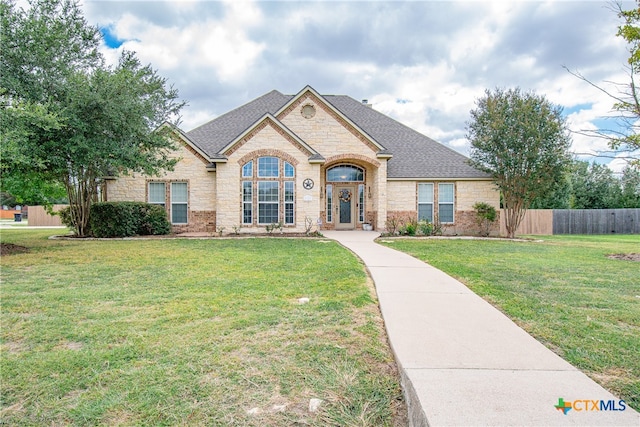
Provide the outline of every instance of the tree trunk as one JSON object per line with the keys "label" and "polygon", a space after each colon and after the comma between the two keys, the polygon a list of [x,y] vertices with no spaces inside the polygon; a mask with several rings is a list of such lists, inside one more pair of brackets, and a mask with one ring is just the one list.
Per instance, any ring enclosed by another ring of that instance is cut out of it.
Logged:
{"label": "tree trunk", "polygon": [[520,200],[511,206],[505,205],[506,216],[505,217],[505,227],[507,231],[507,238],[514,238],[516,231],[526,212],[526,210]]}
{"label": "tree trunk", "polygon": [[70,209],[70,214],[75,233],[82,237],[90,235],[89,218],[90,208],[93,200],[95,199],[97,190],[97,182],[91,171],[82,170],[73,174],[69,173],[65,178],[65,185],[69,201]]}

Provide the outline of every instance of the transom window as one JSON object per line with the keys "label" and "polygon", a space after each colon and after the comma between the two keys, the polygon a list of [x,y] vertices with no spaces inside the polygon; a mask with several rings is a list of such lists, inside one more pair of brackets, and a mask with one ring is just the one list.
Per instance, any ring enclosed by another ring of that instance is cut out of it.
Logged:
{"label": "transom window", "polygon": [[279,177],[279,159],[276,157],[260,157],[258,160],[258,177],[263,178],[267,178],[271,177],[275,178]]}
{"label": "transom window", "polygon": [[364,171],[362,168],[352,165],[338,165],[328,169],[326,173],[326,180],[329,182],[364,182]]}

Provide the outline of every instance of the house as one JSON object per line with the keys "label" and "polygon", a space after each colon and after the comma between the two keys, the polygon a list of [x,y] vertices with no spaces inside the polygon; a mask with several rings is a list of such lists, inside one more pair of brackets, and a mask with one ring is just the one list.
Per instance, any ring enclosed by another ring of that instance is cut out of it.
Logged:
{"label": "house", "polygon": [[371,224],[376,230],[384,230],[388,219],[406,217],[441,221],[446,234],[470,234],[477,230],[472,206],[480,200],[499,208],[499,193],[489,176],[469,165],[466,157],[375,110],[368,104],[343,95],[321,95],[308,86],[295,95],[285,95],[275,90],[188,132],[172,127],[172,134],[181,147],[173,154],[181,159],[173,170],[158,177],[136,175],[107,180],[105,199],[112,201],[135,200],[158,204],[165,207],[175,232],[217,231],[264,232],[265,226],[281,222],[285,232],[303,232],[309,221],[323,229],[363,230],[363,223]]}

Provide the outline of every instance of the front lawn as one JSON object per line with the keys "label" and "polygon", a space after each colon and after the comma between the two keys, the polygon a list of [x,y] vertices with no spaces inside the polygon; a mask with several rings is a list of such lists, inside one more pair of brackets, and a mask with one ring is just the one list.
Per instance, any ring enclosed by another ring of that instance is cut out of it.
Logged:
{"label": "front lawn", "polygon": [[[2,230],[2,242],[29,247],[29,252],[2,256],[1,401],[0,423],[10,425],[249,425],[262,426],[298,425],[399,425],[407,421],[397,371],[387,342],[372,286],[356,258],[333,241],[307,239],[257,239],[66,241],[46,239],[60,230]],[[318,412],[309,412],[309,402],[313,397],[324,400]],[[310,303],[299,304],[300,297],[309,297]]]}
{"label": "front lawn", "polygon": [[607,258],[609,254],[640,253],[640,236],[635,235],[615,236],[543,236],[544,242],[493,240],[426,239],[416,240],[402,239],[383,242],[390,247],[406,252],[454,276],[505,313],[526,331],[605,387],[622,398],[633,408],[640,410],[640,262]]}

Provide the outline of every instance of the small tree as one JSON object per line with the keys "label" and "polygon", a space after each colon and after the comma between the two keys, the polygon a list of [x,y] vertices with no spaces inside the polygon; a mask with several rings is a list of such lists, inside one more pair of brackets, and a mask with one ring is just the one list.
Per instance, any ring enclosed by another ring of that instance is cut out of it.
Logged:
{"label": "small tree", "polygon": [[476,222],[481,230],[481,235],[485,236],[489,236],[490,232],[491,226],[497,219],[497,213],[496,209],[492,206],[484,202],[478,202],[473,205],[473,207],[476,213]]}
{"label": "small tree", "polygon": [[479,169],[491,174],[502,194],[505,211],[505,221],[508,237],[514,237],[517,228],[531,202],[549,189],[563,177],[564,170],[570,159],[569,152],[570,140],[561,108],[554,106],[543,97],[530,93],[523,93],[518,89],[502,90],[497,88],[494,92],[487,90],[484,96],[477,101],[477,108],[471,111],[471,121],[467,124],[468,138],[471,142],[471,163]]}

